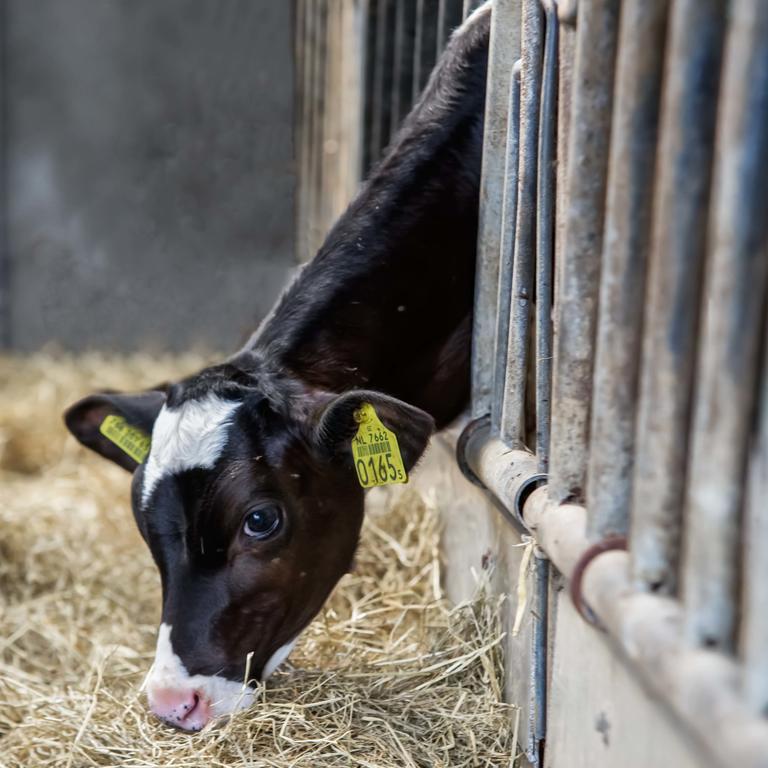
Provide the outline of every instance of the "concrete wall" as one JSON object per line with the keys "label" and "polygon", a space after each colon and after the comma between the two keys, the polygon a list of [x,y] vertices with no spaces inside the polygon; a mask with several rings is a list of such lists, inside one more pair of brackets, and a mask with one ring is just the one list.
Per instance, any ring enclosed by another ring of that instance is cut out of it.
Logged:
{"label": "concrete wall", "polygon": [[8,267],[6,334],[14,348],[30,351],[52,341],[66,348],[144,349],[235,348],[269,309],[294,263],[293,93],[292,2],[280,0],[5,0],[4,142]]}

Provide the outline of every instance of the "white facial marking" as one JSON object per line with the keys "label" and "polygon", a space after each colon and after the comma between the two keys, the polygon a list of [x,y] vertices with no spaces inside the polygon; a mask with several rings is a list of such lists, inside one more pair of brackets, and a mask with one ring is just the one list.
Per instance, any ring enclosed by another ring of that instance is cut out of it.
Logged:
{"label": "white facial marking", "polygon": [[203,398],[184,402],[177,408],[162,407],[153,427],[151,447],[144,469],[142,502],[145,507],[159,481],[169,474],[195,468],[211,468],[219,457],[226,443],[228,427],[240,403],[211,394]]}
{"label": "white facial marking", "polygon": [[262,671],[261,680],[266,681],[288,657],[292,650],[298,638],[295,638],[277,649],[267,661]]}
{"label": "white facial marking", "polygon": [[248,707],[253,703],[255,692],[249,687],[244,687],[242,683],[229,680],[217,675],[189,675],[179,656],[174,653],[171,642],[171,625],[163,623],[159,628],[155,659],[145,682],[147,693],[151,702],[154,691],[173,690],[192,690],[197,692],[210,702],[210,712],[213,717],[219,717]]}

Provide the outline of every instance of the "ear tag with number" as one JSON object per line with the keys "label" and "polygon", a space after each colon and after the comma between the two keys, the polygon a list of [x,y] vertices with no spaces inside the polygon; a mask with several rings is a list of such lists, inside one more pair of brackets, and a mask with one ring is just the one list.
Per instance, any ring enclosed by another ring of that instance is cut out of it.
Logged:
{"label": "ear tag with number", "polygon": [[365,403],[355,413],[355,418],[359,425],[359,429],[352,442],[352,452],[359,483],[364,488],[399,483],[407,483],[408,477],[402,459],[396,435],[382,424],[371,404]]}
{"label": "ear tag with number", "polygon": [[139,464],[143,462],[149,453],[151,440],[150,436],[141,430],[132,426],[121,416],[110,414],[103,420],[99,428],[100,433],[116,445]]}

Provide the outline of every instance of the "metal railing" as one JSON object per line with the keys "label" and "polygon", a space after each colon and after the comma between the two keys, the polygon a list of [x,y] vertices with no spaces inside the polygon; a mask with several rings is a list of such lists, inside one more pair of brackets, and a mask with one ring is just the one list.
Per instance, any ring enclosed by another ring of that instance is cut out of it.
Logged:
{"label": "metal railing", "polygon": [[[572,597],[585,619],[608,631],[658,694],[668,701],[722,765],[768,765],[768,180],[768,4],[763,0],[604,0],[495,0],[487,97],[473,352],[473,420],[460,443],[461,460],[506,510],[508,517],[529,532],[570,584]],[[543,650],[530,659],[542,710],[547,682]],[[546,601],[537,610],[541,633],[546,631]],[[546,568],[536,568],[536,585],[546,584]]]}
{"label": "metal railing", "polygon": [[298,163],[297,246],[299,261],[307,261],[317,251],[329,229],[353,197],[362,178],[378,160],[419,95],[452,30],[479,4],[481,0],[296,0],[297,123],[296,138]]}

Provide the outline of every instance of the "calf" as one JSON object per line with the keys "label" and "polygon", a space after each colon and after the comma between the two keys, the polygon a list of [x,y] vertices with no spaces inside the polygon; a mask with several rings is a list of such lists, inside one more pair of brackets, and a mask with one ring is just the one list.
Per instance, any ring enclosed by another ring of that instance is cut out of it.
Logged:
{"label": "calf", "polygon": [[[266,679],[281,663],[352,561],[363,517],[364,489],[379,472],[378,481],[403,479],[421,456],[433,431],[456,418],[467,402],[480,167],[490,11],[483,7],[455,33],[422,95],[383,159],[326,240],[245,347],[228,360],[161,389],[135,394],[97,393],[74,404],[64,415],[69,430],[85,445],[132,472],[132,505],[135,519],[159,569],[164,597],[155,661],[146,682],[150,707],[164,721],[187,730],[199,730],[209,719],[249,704],[254,694],[242,686],[244,677]],[[381,420],[373,436],[399,443],[384,456],[371,447],[368,463],[353,460],[351,444],[367,418]]]}

